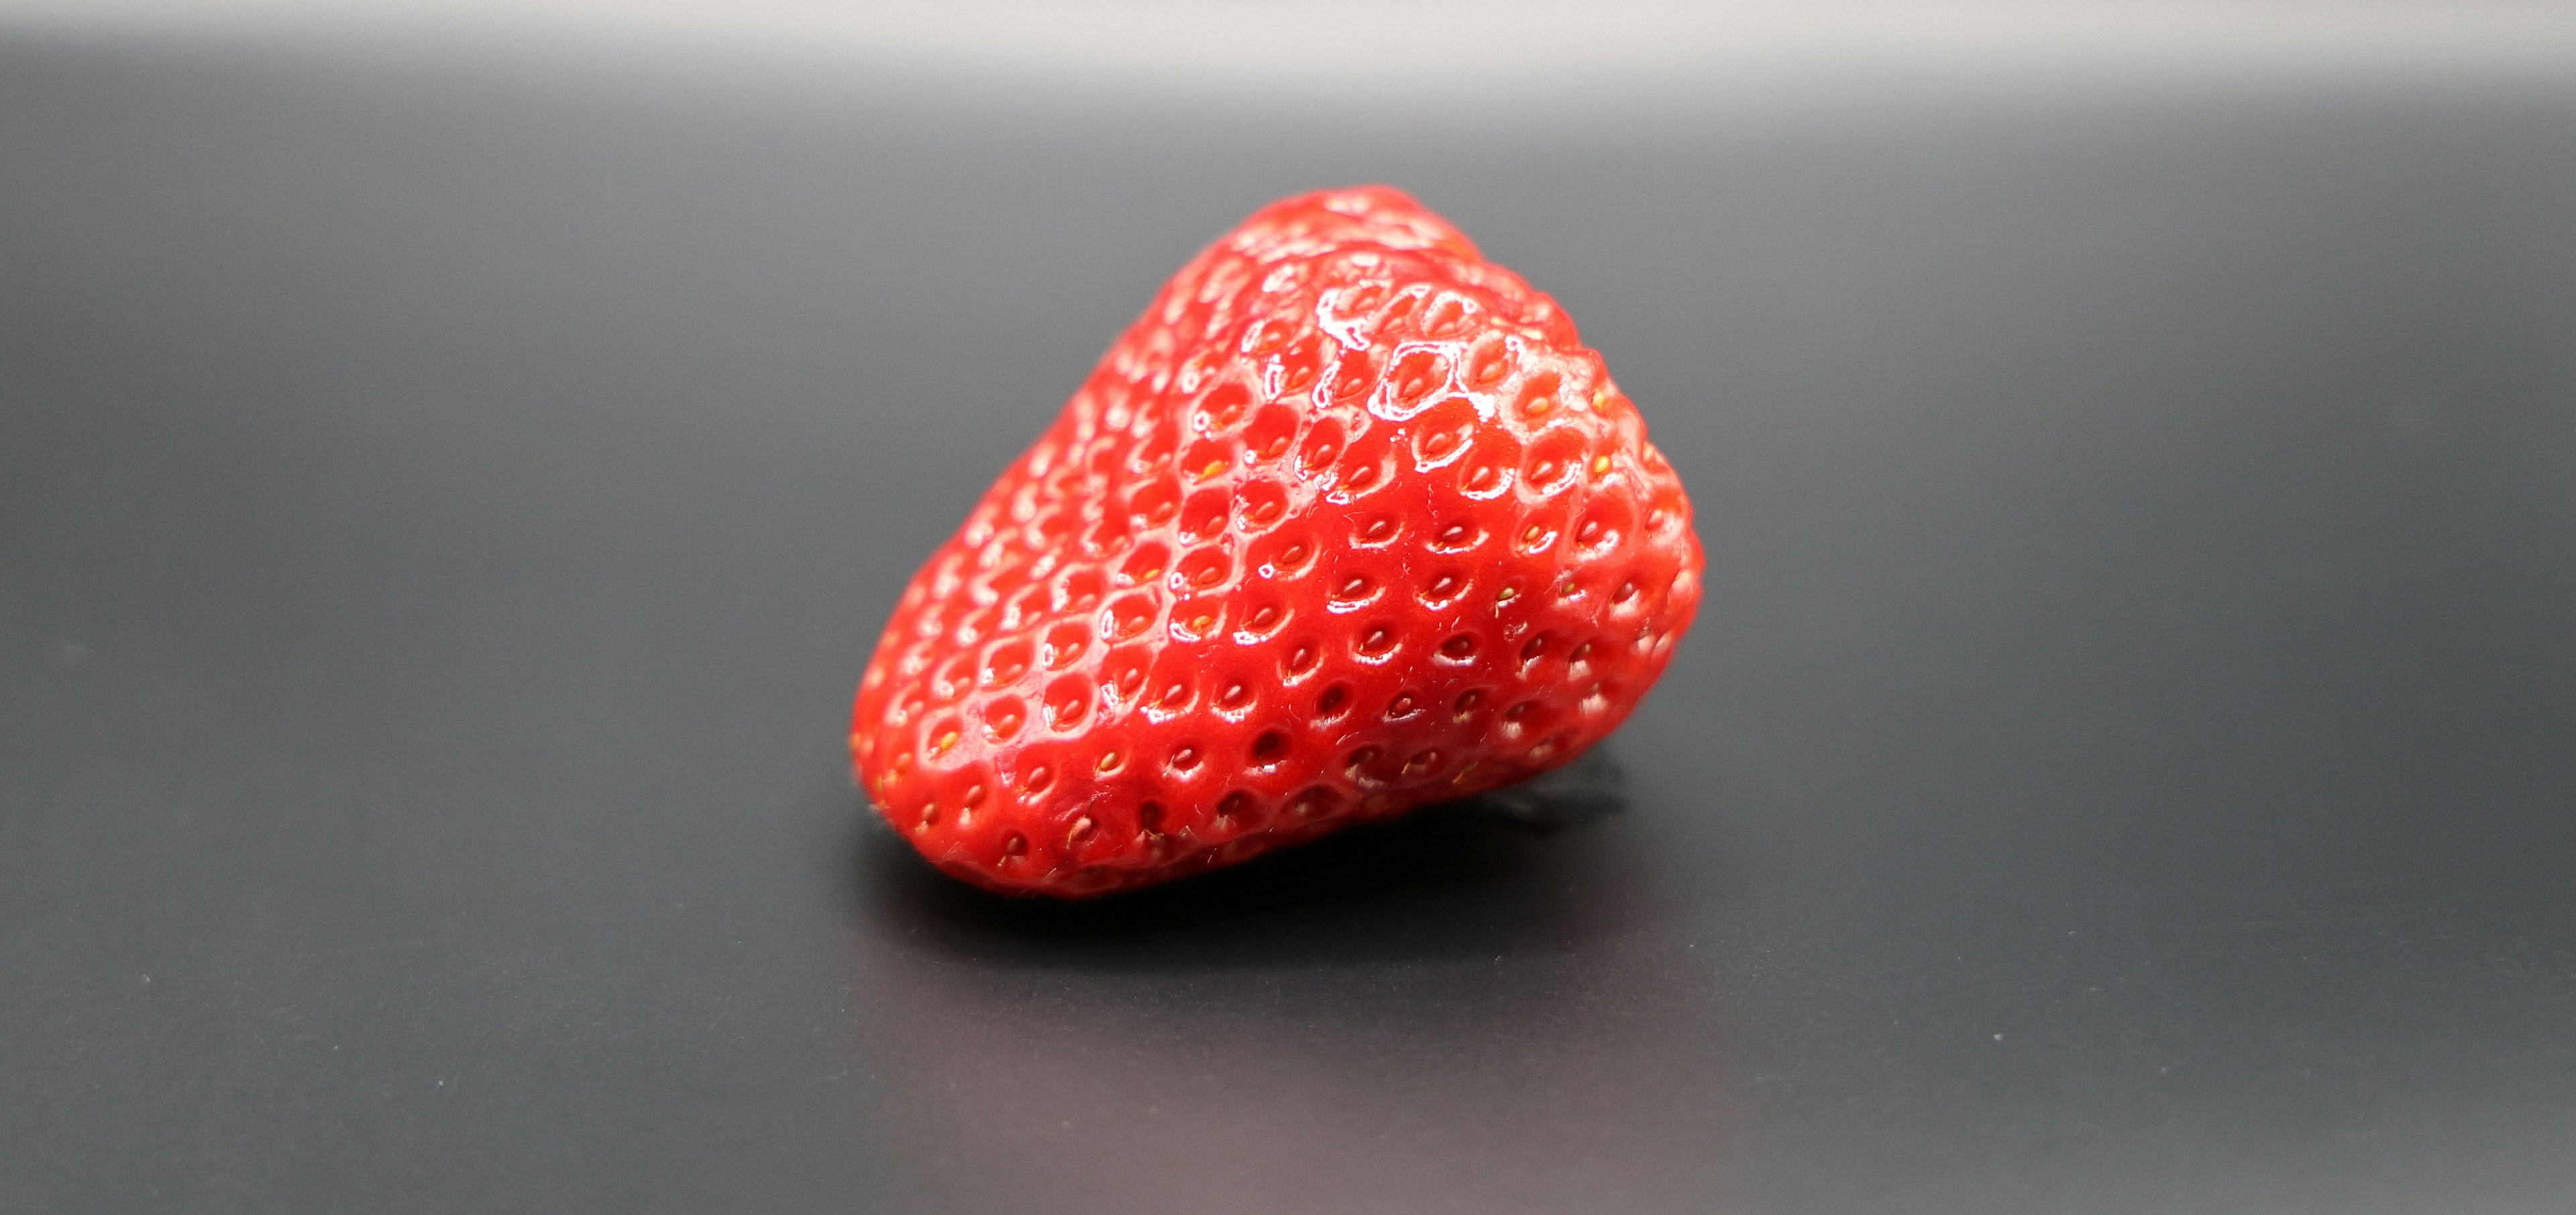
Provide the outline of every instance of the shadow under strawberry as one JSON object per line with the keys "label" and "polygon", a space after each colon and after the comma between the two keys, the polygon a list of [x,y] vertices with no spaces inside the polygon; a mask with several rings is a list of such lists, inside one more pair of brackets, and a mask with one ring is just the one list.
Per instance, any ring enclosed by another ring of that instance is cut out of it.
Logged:
{"label": "shadow under strawberry", "polygon": [[1608,929],[1626,901],[1613,832],[1594,830],[1627,808],[1627,774],[1607,744],[1571,764],[1521,784],[1417,811],[1385,823],[1359,826],[1249,862],[1176,882],[1079,902],[999,897],[938,874],[886,830],[869,828],[856,843],[857,877],[868,918],[906,944],[1004,965],[1159,970],[1465,956],[1567,945]]}
{"label": "shadow under strawberry", "polygon": [[1659,812],[1625,813],[1624,778],[1614,758],[1600,755],[1545,782],[1424,810],[1183,881],[1085,902],[1005,899],[940,875],[891,834],[872,826],[856,850],[852,995],[859,1052],[902,1119],[875,1144],[944,1209],[1269,1210],[1268,1199],[1295,1193],[1294,1210],[1595,1210],[1605,1194],[1639,1207],[1689,1209],[1740,1113],[1705,951],[1686,950],[1655,911],[1705,871],[1675,875]]}

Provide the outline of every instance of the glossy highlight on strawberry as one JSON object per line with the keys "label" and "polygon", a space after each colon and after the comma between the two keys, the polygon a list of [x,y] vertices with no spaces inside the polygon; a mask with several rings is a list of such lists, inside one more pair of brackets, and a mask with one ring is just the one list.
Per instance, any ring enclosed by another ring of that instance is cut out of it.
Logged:
{"label": "glossy highlight on strawberry", "polygon": [[1264,208],[1188,263],[1107,353],[1050,429],[999,479],[903,593],[861,682],[849,735],[860,781],[891,825],[946,873],[1001,892],[1080,897],[1196,873],[1361,822],[1525,778],[1568,761],[1615,729],[1664,668],[1697,607],[1702,559],[1685,493],[1637,414],[1555,302],[1481,256],[1465,236],[1400,192],[1371,186],[1292,197]]}

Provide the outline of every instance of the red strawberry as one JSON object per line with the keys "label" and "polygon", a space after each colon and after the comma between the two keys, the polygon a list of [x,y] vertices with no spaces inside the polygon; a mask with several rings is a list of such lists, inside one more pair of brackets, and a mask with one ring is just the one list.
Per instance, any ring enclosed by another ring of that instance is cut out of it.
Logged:
{"label": "red strawberry", "polygon": [[897,830],[947,873],[1000,891],[1076,897],[1182,876],[1361,822],[1524,778],[1567,761],[1615,729],[1665,666],[1698,603],[1701,556],[1682,485],[1562,310],[1406,196],[1382,187],[1292,197],[1263,209],[1187,264],[1105,356],[1054,425],[992,488],[905,591],[860,685],[850,734],[862,784]]}

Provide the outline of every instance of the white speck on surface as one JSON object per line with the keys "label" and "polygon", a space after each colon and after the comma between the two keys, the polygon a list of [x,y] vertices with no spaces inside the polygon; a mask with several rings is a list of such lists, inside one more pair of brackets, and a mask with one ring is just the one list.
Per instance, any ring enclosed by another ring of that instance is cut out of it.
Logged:
{"label": "white speck on surface", "polygon": [[1999,1042],[2003,1041],[2005,1035],[2001,1033],[1997,1033],[1993,1035],[1993,1040]]}

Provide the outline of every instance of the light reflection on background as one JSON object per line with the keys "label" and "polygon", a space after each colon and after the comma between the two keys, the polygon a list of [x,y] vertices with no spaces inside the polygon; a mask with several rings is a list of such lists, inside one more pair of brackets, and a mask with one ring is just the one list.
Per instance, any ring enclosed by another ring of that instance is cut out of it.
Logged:
{"label": "light reflection on background", "polygon": [[1656,78],[1704,86],[1729,75],[1787,73],[1860,65],[1909,71],[2073,70],[2082,75],[2120,66],[2165,70],[2468,69],[2562,64],[2576,42],[2576,14],[2563,5],[2514,0],[2432,3],[2308,0],[2245,4],[2174,0],[2083,5],[2017,0],[1762,2],[1758,0],[1603,0],[1575,6],[1541,0],[1306,0],[1300,3],[1194,3],[1187,0],[955,0],[940,5],[828,0],[375,0],[240,0],[217,6],[170,0],[0,0],[0,18],[60,29],[266,36],[529,36],[768,51],[948,73],[1040,74],[1065,79],[1307,91],[1307,101],[1465,89],[1464,105],[1557,111],[1584,105],[1583,90]]}

